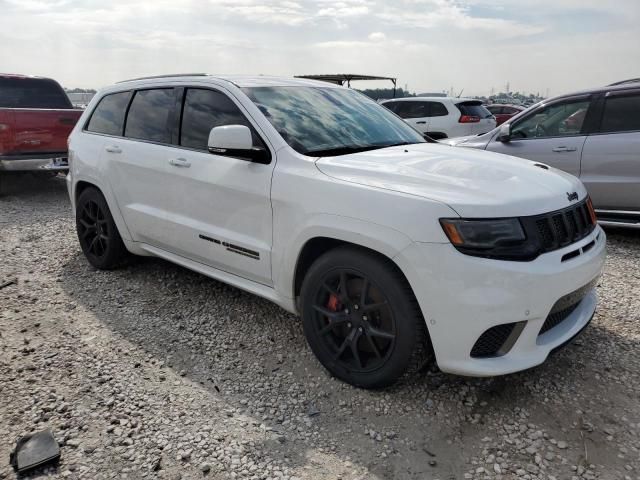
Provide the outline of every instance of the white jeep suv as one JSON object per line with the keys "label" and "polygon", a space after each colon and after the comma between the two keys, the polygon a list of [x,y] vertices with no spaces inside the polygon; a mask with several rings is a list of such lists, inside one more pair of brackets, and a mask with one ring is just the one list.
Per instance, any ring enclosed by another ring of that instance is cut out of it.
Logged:
{"label": "white jeep suv", "polygon": [[181,75],[127,81],[102,90],[90,103],[70,137],[70,171],[67,179],[81,247],[89,262],[99,269],[115,268],[128,254],[155,255],[263,297],[300,316],[311,350],[332,374],[359,387],[385,387],[433,357],[442,371],[477,376],[504,374],[541,364],[551,351],[573,338],[591,321],[596,305],[595,283],[600,275],[605,253],[605,234],[598,225],[585,189],[577,178],[546,166],[497,154],[426,143],[422,136],[395,115],[356,91],[315,81],[262,77],[217,77],[205,75]]}

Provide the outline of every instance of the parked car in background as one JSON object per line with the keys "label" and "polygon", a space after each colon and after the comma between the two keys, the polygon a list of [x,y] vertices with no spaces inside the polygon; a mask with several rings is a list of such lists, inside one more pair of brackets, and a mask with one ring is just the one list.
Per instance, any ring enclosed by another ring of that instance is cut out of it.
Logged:
{"label": "parked car in background", "polygon": [[382,105],[395,113],[420,132],[436,140],[475,134],[481,134],[492,130],[496,125],[496,121],[492,114],[483,106],[481,101],[477,100],[451,97],[409,97],[384,101]]}
{"label": "parked car in background", "polygon": [[[322,82],[289,78],[192,75],[141,79],[119,83],[96,94],[70,137],[70,169],[67,180],[80,246],[90,264],[104,270],[120,265],[126,252],[160,257],[261,296],[302,317],[302,327],[312,351],[334,376],[361,387],[385,387],[434,358],[443,372],[490,377],[542,364],[550,352],[580,333],[593,317],[597,300],[595,288],[605,257],[605,234],[596,222],[587,193],[578,179],[563,172],[546,170],[505,156],[430,143],[398,117],[357,91]],[[569,235],[551,219],[579,217],[581,221]]]}
{"label": "parked car in background", "polygon": [[518,105],[512,105],[492,104],[485,107],[488,111],[492,113],[496,119],[496,125],[498,126],[502,124],[506,121],[511,118],[515,115],[525,110],[526,108],[522,106]]}
{"label": "parked car in background", "polygon": [[20,171],[53,172],[68,170],[67,153],[67,139],[81,114],[82,110],[75,110],[63,89],[56,81],[48,78],[8,74],[0,74],[0,173],[4,171]]}
{"label": "parked car in background", "polygon": [[448,140],[451,145],[489,150],[528,159],[553,166],[579,177],[588,189],[601,223],[615,225],[640,227],[640,78],[602,87],[559,96],[545,101],[514,117],[508,122],[484,135]]}

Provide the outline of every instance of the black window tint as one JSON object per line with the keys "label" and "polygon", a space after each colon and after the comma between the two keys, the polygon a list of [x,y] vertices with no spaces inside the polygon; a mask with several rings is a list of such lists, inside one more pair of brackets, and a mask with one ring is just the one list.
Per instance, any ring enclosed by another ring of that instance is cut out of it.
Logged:
{"label": "black window tint", "polygon": [[130,95],[129,91],[107,95],[101,99],[99,103],[93,112],[86,129],[91,132],[120,136],[122,135],[123,126],[126,109]]}
{"label": "black window tint", "polygon": [[624,96],[607,98],[605,104],[604,112],[602,121],[601,132],[614,132],[635,131],[640,130],[640,95]]}
{"label": "black window tint", "polygon": [[386,102],[388,103],[384,103],[383,106],[395,113],[397,114],[398,112],[398,107],[400,104],[400,102]]}
{"label": "black window tint", "polygon": [[403,101],[398,103],[396,110],[394,110],[396,114],[405,119],[410,118],[421,118],[429,116],[428,109],[428,102],[412,101]]}
{"label": "black window tint", "polygon": [[463,102],[456,105],[460,111],[462,115],[478,117],[482,119],[491,117],[492,113],[487,110],[480,102],[472,101],[467,102]]}
{"label": "black window tint", "polygon": [[445,105],[440,102],[429,102],[430,104],[429,108],[430,108],[429,112],[430,112],[429,116],[433,117],[442,116],[447,116],[449,113]]}
{"label": "black window tint", "polygon": [[501,106],[488,106],[487,109],[488,110],[494,115],[498,114],[507,113],[506,108]]}
{"label": "black window tint", "polygon": [[185,97],[181,129],[180,145],[192,148],[207,150],[209,134],[212,128],[219,126],[234,125],[245,125],[252,130],[255,146],[260,144],[252,127],[246,118],[235,104],[225,95],[217,91],[201,89],[188,89]]}
{"label": "black window tint", "polygon": [[411,105],[410,109],[409,118],[423,118],[429,116],[429,102],[411,101],[413,102],[407,102]]}
{"label": "black window tint", "polygon": [[135,93],[127,118],[125,132],[126,137],[163,143],[171,143],[171,114],[174,103],[174,93],[173,89],[157,89],[153,90],[142,90]]}
{"label": "black window tint", "polygon": [[402,118],[410,118],[411,104],[412,102],[397,102],[397,103],[394,110],[395,113]]}
{"label": "black window tint", "polygon": [[57,82],[49,79],[33,78],[6,78],[0,78],[0,108],[32,108],[55,109],[73,109],[72,104],[64,91]]}

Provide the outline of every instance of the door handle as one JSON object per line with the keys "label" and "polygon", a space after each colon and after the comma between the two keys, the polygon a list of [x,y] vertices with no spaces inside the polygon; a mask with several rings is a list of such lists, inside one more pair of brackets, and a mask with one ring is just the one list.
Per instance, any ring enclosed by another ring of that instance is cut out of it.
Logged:
{"label": "door handle", "polygon": [[188,168],[192,165],[190,162],[183,158],[173,158],[169,160],[170,164],[177,167]]}
{"label": "door handle", "polygon": [[561,147],[556,147],[551,150],[554,152],[572,152],[577,150],[577,148],[575,147],[571,147],[559,146]]}
{"label": "door handle", "polygon": [[110,153],[114,153],[118,154],[122,152],[122,150],[117,146],[111,145],[113,146],[109,146],[105,147],[105,150]]}
{"label": "door handle", "polygon": [[420,121],[416,122],[416,124],[425,124],[428,122],[424,121]]}

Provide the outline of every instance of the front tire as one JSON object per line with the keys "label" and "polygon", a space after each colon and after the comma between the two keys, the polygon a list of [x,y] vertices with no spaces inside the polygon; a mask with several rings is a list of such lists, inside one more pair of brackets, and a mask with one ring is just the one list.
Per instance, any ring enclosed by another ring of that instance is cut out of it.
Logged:
{"label": "front tire", "polygon": [[340,247],[326,253],[314,262],[304,279],[301,292],[303,329],[311,349],[325,368],[338,378],[353,385],[366,388],[377,388],[391,385],[404,375],[419,370],[427,357],[427,333],[423,317],[413,294],[405,278],[391,261],[355,247]]}
{"label": "front tire", "polygon": [[80,194],[76,206],[76,228],[79,241],[83,252],[90,264],[99,269],[106,270],[112,269],[122,264],[126,257],[127,252],[112,216],[105,198],[100,191],[90,186]]}

